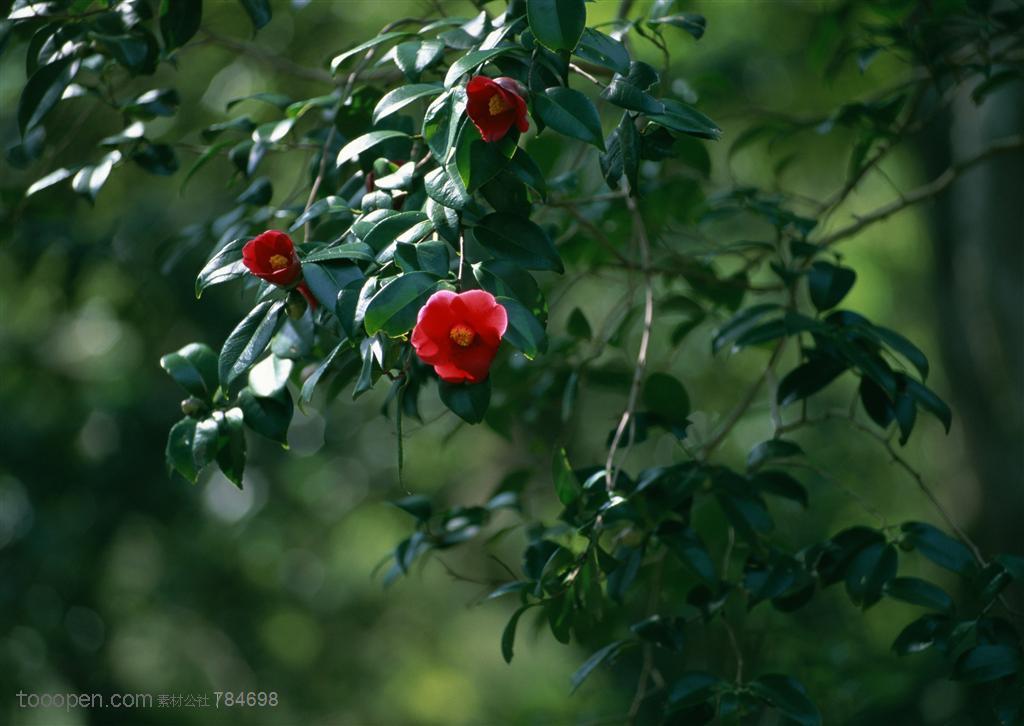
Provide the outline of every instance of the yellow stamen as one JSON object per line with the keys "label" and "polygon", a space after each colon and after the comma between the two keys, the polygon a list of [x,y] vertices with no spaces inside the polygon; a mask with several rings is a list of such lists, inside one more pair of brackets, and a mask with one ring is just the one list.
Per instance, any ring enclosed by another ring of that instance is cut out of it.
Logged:
{"label": "yellow stamen", "polygon": [[488,103],[488,107],[490,115],[495,116],[500,114],[510,109],[511,107],[505,100],[501,94],[497,93],[491,97]]}
{"label": "yellow stamen", "polygon": [[456,324],[450,331],[450,339],[457,345],[461,347],[467,347],[472,344],[476,336],[475,331],[463,324]]}
{"label": "yellow stamen", "polygon": [[289,264],[288,258],[280,254],[275,254],[269,258],[268,262],[273,270],[276,271],[286,268]]}

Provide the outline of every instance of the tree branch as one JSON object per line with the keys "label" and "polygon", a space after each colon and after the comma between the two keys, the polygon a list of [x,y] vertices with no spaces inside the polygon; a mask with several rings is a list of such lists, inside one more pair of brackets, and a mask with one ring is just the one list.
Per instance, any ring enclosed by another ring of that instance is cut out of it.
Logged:
{"label": "tree branch", "polygon": [[203,27],[202,33],[209,42],[232,51],[245,55],[274,69],[285,74],[305,80],[334,85],[337,81],[328,71],[320,69],[303,66],[285,57],[272,52],[256,44],[222,36]]}
{"label": "tree branch", "polygon": [[913,205],[937,195],[949,186],[957,177],[978,164],[994,156],[1024,149],[1024,136],[1018,135],[998,140],[974,156],[953,164],[941,174],[930,182],[912,190],[899,199],[858,218],[855,222],[828,235],[817,242],[822,247],[828,247],[842,240],[855,235],[867,227],[883,220]]}

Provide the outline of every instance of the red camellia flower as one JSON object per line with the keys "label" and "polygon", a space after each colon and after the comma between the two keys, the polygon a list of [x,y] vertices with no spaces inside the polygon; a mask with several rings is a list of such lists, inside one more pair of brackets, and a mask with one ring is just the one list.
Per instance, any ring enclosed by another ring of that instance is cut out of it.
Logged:
{"label": "red camellia flower", "polygon": [[421,360],[433,366],[438,376],[448,383],[477,383],[485,380],[507,326],[507,313],[491,293],[481,290],[473,290],[458,294],[448,291],[440,291],[432,295],[418,313],[418,322],[412,334],[411,342]]}
{"label": "red camellia flower", "polygon": [[243,263],[254,276],[278,286],[287,288],[296,287],[314,310],[318,305],[305,283],[301,281],[302,273],[301,264],[291,239],[287,234],[279,231],[269,230],[252,239],[244,245],[242,253]]}
{"label": "red camellia flower", "polygon": [[466,89],[468,98],[467,113],[485,142],[494,142],[503,138],[514,124],[522,132],[528,131],[527,106],[522,94],[526,91],[519,82],[509,77],[501,77],[494,79],[484,76],[475,76],[469,82]]}

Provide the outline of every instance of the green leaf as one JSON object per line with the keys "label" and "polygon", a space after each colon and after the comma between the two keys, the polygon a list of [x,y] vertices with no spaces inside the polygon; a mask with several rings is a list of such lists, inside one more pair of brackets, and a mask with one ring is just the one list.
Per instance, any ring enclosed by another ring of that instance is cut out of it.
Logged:
{"label": "green leaf", "polygon": [[444,405],[465,421],[471,424],[480,423],[483,419],[490,401],[491,387],[490,378],[480,383],[474,384],[453,384],[442,381],[438,382],[440,397]]}
{"label": "green leaf", "polygon": [[690,412],[690,401],[684,385],[670,374],[656,372],[649,375],[644,385],[642,399],[646,408],[668,422],[673,424],[684,425],[688,424],[688,416]]}
{"label": "green leaf", "polygon": [[257,304],[229,335],[225,341],[219,356],[218,371],[221,384],[225,389],[230,389],[233,383],[244,374],[262,355],[281,321],[281,315],[284,309],[284,301],[267,300]]}
{"label": "green leaf", "polygon": [[210,402],[218,387],[218,366],[217,355],[209,346],[199,343],[191,343],[177,351],[163,356],[160,360],[161,367],[183,388],[191,394]]}
{"label": "green leaf", "polygon": [[517,625],[520,618],[524,612],[534,605],[532,604],[522,606],[516,610],[505,627],[502,634],[501,641],[501,650],[502,656],[506,663],[511,663],[512,659]]}
{"label": "green leaf", "polygon": [[898,655],[903,656],[920,652],[945,639],[949,624],[949,619],[943,615],[928,614],[914,621],[904,628],[894,641],[892,648]]}
{"label": "green leaf", "polygon": [[663,111],[649,115],[650,121],[665,128],[692,136],[713,140],[717,140],[721,135],[721,129],[709,118],[687,104],[673,99],[663,99],[662,103],[664,107]]}
{"label": "green leaf", "polygon": [[748,687],[752,692],[791,719],[802,726],[818,726],[822,723],[820,714],[816,706],[809,699],[803,686],[794,679],[788,676],[779,674],[767,674],[753,680]]}
{"label": "green leaf", "polygon": [[587,27],[584,31],[579,43],[573,52],[579,57],[585,60],[620,73],[628,73],[630,62],[630,56],[624,45],[619,41],[593,28]]}
{"label": "green leaf", "polygon": [[589,657],[571,677],[570,682],[571,686],[570,693],[575,692],[597,667],[617,653],[626,645],[631,641],[619,640],[611,643],[605,646]]}
{"label": "green leaf", "polygon": [[238,398],[238,405],[243,412],[245,424],[254,431],[283,445],[287,445],[287,434],[292,418],[294,408],[291,396],[286,388],[282,388],[267,396],[258,395],[248,386],[240,392]]}
{"label": "green leaf", "polygon": [[286,387],[295,362],[287,358],[280,358],[274,355],[269,355],[257,364],[249,371],[248,386],[255,395],[265,397],[273,396]]}
{"label": "green leaf", "polygon": [[567,507],[577,500],[581,494],[582,490],[578,479],[573,471],[564,448],[560,448],[555,451],[552,466],[552,473],[556,494],[560,502]]}
{"label": "green leaf", "polygon": [[870,333],[879,340],[901,355],[917,369],[921,376],[922,380],[927,379],[929,372],[929,364],[926,355],[905,337],[893,330],[881,326],[873,325]]}
{"label": "green leaf", "polygon": [[907,391],[917,404],[937,417],[942,423],[948,434],[952,421],[952,413],[948,405],[944,402],[930,389],[914,380],[908,378],[905,379]]}
{"label": "green leaf", "polygon": [[769,439],[754,446],[749,453],[747,459],[747,471],[753,471],[766,462],[789,458],[803,454],[803,450],[797,443],[782,439]]}
{"label": "green leaf", "polygon": [[367,306],[364,317],[364,326],[368,335],[384,332],[388,336],[395,337],[405,334],[415,326],[418,312],[432,292],[437,288],[438,280],[434,275],[424,272],[415,272],[397,276],[374,295]]}
{"label": "green leaf", "polygon": [[202,0],[162,0],[161,5],[159,25],[165,48],[168,51],[181,47],[191,39],[199,29],[202,15]]}
{"label": "green leaf", "polygon": [[176,423],[171,429],[168,436],[165,452],[165,456],[169,473],[176,471],[191,483],[195,483],[198,474],[193,457],[193,445],[196,429],[196,420],[192,418],[184,418]]}
{"label": "green leaf", "polygon": [[402,31],[394,31],[379,35],[344,52],[335,56],[330,63],[332,73],[336,73],[339,67],[351,58],[372,48],[396,39],[411,37],[413,33]]}
{"label": "green leaf", "polygon": [[633,61],[630,65],[629,71],[624,75],[620,73],[616,73],[609,84],[601,93],[601,97],[622,108],[649,114],[661,114],[665,112],[666,108],[662,102],[650,95],[648,91],[658,80],[658,74],[652,67],[641,61]]}
{"label": "green leaf", "polygon": [[146,142],[131,154],[131,159],[149,173],[161,176],[169,176],[174,174],[179,168],[177,157],[172,146],[165,144],[154,144]]}
{"label": "green leaf", "polygon": [[401,110],[418,99],[436,96],[444,90],[440,84],[430,83],[403,85],[385,94],[377,103],[373,111],[372,121],[375,125],[382,119]]}
{"label": "green leaf", "polygon": [[346,200],[337,196],[330,195],[315,202],[298,216],[289,228],[289,231],[294,231],[300,228],[307,222],[312,222],[326,216],[335,219],[344,219],[349,222],[353,217],[353,213]]}
{"label": "green leaf", "polygon": [[822,358],[805,363],[792,370],[779,382],[776,393],[776,398],[779,405],[784,407],[810,396],[824,388],[847,369],[845,364],[829,358]]}
{"label": "green leaf", "polygon": [[661,526],[658,531],[658,536],[679,559],[707,584],[714,585],[718,583],[718,578],[714,563],[711,558],[704,543],[695,531],[682,525],[670,526],[670,522]]}
{"label": "green leaf", "polygon": [[235,279],[249,273],[242,261],[242,250],[250,238],[244,237],[231,241],[222,248],[210,259],[197,276],[195,287],[195,292],[197,299],[201,297],[202,292],[208,287]]}
{"label": "green leaf", "polygon": [[952,679],[972,683],[984,683],[999,679],[1019,672],[1021,668],[1021,654],[1019,648],[1006,644],[988,644],[976,646],[962,653],[954,665]]}
{"label": "green leaf", "polygon": [[566,327],[569,334],[575,338],[582,340],[590,340],[593,334],[591,327],[584,313],[577,307],[572,310],[567,320]]}
{"label": "green leaf", "polygon": [[60,100],[65,90],[77,73],[80,63],[75,57],[66,57],[37,69],[28,80],[20,96],[17,114],[19,129],[24,138],[29,131],[40,123],[45,116],[53,109]]}
{"label": "green leaf", "polygon": [[563,270],[562,262],[554,245],[544,231],[529,219],[511,214],[498,212],[485,216],[473,230],[474,236],[479,243],[498,258],[514,262],[524,268],[534,270],[550,270],[559,272]]}
{"label": "green leaf", "polygon": [[185,188],[194,175],[211,160],[220,156],[223,151],[235,143],[230,140],[222,140],[210,146],[199,156],[186,173],[181,185],[180,193],[184,192]]}
{"label": "green leaf", "polygon": [[700,39],[704,34],[706,27],[706,20],[703,15],[687,13],[688,14],[666,15],[650,19],[647,23],[651,28],[656,28],[660,25],[666,24],[683,29],[696,39]]}
{"label": "green leaf", "polygon": [[423,71],[438,63],[443,57],[445,46],[443,42],[438,40],[423,40],[418,38],[398,44],[394,51],[395,63],[404,74],[412,81],[418,80]]}
{"label": "green leaf", "polygon": [[92,203],[107,180],[115,164],[121,160],[121,151],[114,150],[103,156],[96,165],[88,165],[79,170],[72,180],[72,189],[77,193],[85,197]]}
{"label": "green leaf", "polygon": [[584,0],[526,0],[527,16],[530,28],[539,43],[552,51],[573,51],[579,42],[586,26],[586,9]]}
{"label": "green leaf", "polygon": [[854,285],[857,276],[853,269],[834,265],[823,261],[818,261],[813,263],[807,277],[810,295],[812,302],[818,310],[826,310],[837,306]]}
{"label": "green leaf", "polygon": [[405,132],[394,130],[377,130],[363,135],[346,144],[339,152],[336,159],[336,165],[341,165],[356,158],[373,147],[387,140],[399,138],[410,138]]}
{"label": "green leaf", "polygon": [[148,119],[159,117],[169,117],[175,114],[180,103],[180,98],[176,90],[172,88],[153,89],[142,94],[132,101],[124,106],[122,110],[130,116]]}
{"label": "green leaf", "polygon": [[941,567],[966,576],[975,570],[975,561],[969,549],[964,545],[930,524],[919,522],[907,522],[901,526],[904,536],[904,542],[913,546],[924,556]]}
{"label": "green leaf", "polygon": [[792,476],[784,472],[775,470],[767,470],[757,473],[753,478],[753,483],[758,487],[760,491],[791,500],[807,509],[809,502],[809,497],[806,488]]}
{"label": "green leaf", "polygon": [[242,5],[250,19],[254,28],[254,32],[268,24],[272,16],[272,12],[269,0],[240,0]]}
{"label": "green leaf", "polygon": [[449,89],[465,74],[494,59],[513,50],[513,46],[501,46],[487,49],[470,51],[451,65],[444,79],[444,86]]}
{"label": "green leaf", "polygon": [[533,110],[543,123],[555,131],[571,138],[582,140],[604,150],[604,141],[600,118],[596,109],[588,97],[578,91],[568,88],[559,86],[546,89],[543,94],[533,94]]}
{"label": "green leaf", "polygon": [[411,515],[419,522],[426,522],[432,516],[433,508],[430,498],[422,495],[411,495],[402,499],[391,502],[393,505]]}
{"label": "green leaf", "polygon": [[199,473],[210,463],[214,460],[222,444],[219,421],[223,418],[223,413],[218,411],[214,415],[202,420],[197,423],[193,439],[193,457],[196,469]]}
{"label": "green leaf", "polygon": [[[288,96],[280,93],[266,92],[260,92],[229,100],[226,104],[226,110],[229,111],[236,105],[245,101],[254,100],[270,105],[282,111],[292,104],[292,99]],[[233,128],[237,125],[241,124],[243,120],[248,122],[248,117],[243,117],[221,124],[216,124],[207,128],[210,130],[220,127]]]}
{"label": "green leaf", "polygon": [[354,242],[323,248],[310,253],[303,259],[303,263],[317,263],[341,260],[370,261],[374,260],[373,250],[366,244],[359,242]]}
{"label": "green leaf", "polygon": [[339,354],[350,346],[350,342],[346,339],[337,344],[320,363],[316,368],[303,383],[299,396],[300,406],[310,402],[315,388],[324,374],[328,371]]}
{"label": "green leaf", "polygon": [[425,190],[430,199],[445,207],[456,210],[462,210],[469,204],[472,199],[462,182],[460,177],[457,173],[453,176],[443,167],[438,167],[427,174],[424,179]]}
{"label": "green leaf", "polygon": [[426,212],[418,211],[401,212],[387,217],[376,223],[363,237],[363,243],[377,254],[393,243],[404,232],[427,220]]}
{"label": "green leaf", "polygon": [[547,351],[548,342],[544,327],[533,313],[524,305],[514,298],[502,296],[498,296],[495,300],[505,308],[508,315],[508,326],[505,333],[504,339],[524,354],[527,358],[532,359],[538,355]]}
{"label": "green leaf", "polygon": [[59,168],[39,179],[27,188],[26,197],[30,196],[58,183],[74,175],[77,169]]}
{"label": "green leaf", "polygon": [[223,440],[217,453],[216,460],[219,467],[226,477],[240,489],[242,488],[244,471],[246,460],[246,442],[243,425],[244,419],[242,411],[238,408],[234,408],[225,412],[220,428]]}
{"label": "green leaf", "polygon": [[940,611],[948,614],[953,612],[954,606],[952,598],[940,587],[924,580],[912,577],[897,577],[888,582],[884,588],[884,594],[892,598]]}
{"label": "green leaf", "polygon": [[898,567],[898,555],[895,545],[876,543],[861,550],[853,560],[846,574],[846,588],[852,602],[866,609],[877,603],[881,597],[885,584],[895,577]]}
{"label": "green leaf", "polygon": [[699,705],[713,698],[721,682],[719,678],[709,673],[697,671],[692,671],[683,674],[673,684],[668,696],[668,707],[670,712]]}

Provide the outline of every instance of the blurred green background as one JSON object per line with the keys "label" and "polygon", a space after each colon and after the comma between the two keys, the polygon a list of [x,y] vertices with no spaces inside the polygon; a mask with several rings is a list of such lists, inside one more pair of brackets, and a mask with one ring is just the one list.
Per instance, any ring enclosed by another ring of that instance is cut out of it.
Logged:
{"label": "blurred green background", "polygon": [[[512,602],[477,603],[487,585],[457,579],[451,572],[500,581],[504,572],[479,547],[440,556],[386,589],[376,566],[411,528],[410,518],[386,502],[413,491],[453,503],[481,503],[509,470],[549,462],[550,449],[457,423],[434,402],[426,404],[425,425],[407,426],[405,486],[398,485],[393,424],[379,416],[384,389],[351,404],[346,396],[296,415],[289,452],[251,436],[253,455],[241,492],[218,473],[208,471],[195,488],[167,477],[162,461],[166,430],[177,419],[179,392],[156,364],[161,355],[195,339],[217,346],[247,308],[238,286],[220,286],[195,301],[191,285],[208,249],[176,249],[179,229],[223,214],[244,186],[223,189],[229,162],[218,159],[180,190],[182,176],[155,178],[130,165],[117,170],[91,208],[65,188],[21,198],[27,175],[4,164],[0,196],[0,722],[16,724],[206,724],[240,719],[229,710],[177,709],[90,712],[18,709],[15,691],[180,694],[249,690],[278,692],[277,709],[244,711],[245,724],[584,723],[624,713],[636,684],[604,668],[571,697],[567,678],[594,648],[561,645],[525,617],[511,666],[501,660],[498,641]],[[932,387],[951,402],[957,417],[948,437],[934,419],[923,420],[905,452],[958,520],[990,551],[1023,552],[1016,522],[1023,508],[1021,230],[1024,226],[1020,155],[972,172],[935,204],[908,211],[848,242],[841,248],[860,277],[847,306],[909,336],[933,359]],[[799,158],[776,177],[777,156],[753,146],[729,158],[727,147],[763,110],[813,117],[904,78],[905,67],[882,56],[862,75],[853,67],[825,74],[838,37],[856,30],[827,3],[693,2],[709,21],[706,37],[673,36],[673,88],[723,125],[724,140],[712,146],[712,187],[751,182],[814,195],[841,185],[851,141],[840,132],[801,142]],[[823,707],[826,723],[948,723],[968,719],[964,694],[928,655],[901,661],[888,648],[914,609],[885,601],[863,615],[831,591],[794,618],[760,608],[742,626],[750,663],[797,674]],[[808,472],[814,513],[779,534],[798,542],[865,521],[937,520],[918,489],[871,442],[823,428],[810,435],[832,480]],[[304,99],[329,88],[211,42],[179,52],[178,71],[162,65],[157,78],[183,95],[179,115],[149,124],[150,136],[177,139],[186,131],[223,120],[226,101],[258,91],[279,91]],[[963,103],[889,163],[854,194],[844,212],[866,211],[940,172],[956,155],[1024,126],[1019,87],[979,108]],[[304,66],[321,68],[327,57],[370,36],[392,18],[431,12],[427,2],[335,0],[276,4],[274,19],[256,38],[260,46]],[[651,368],[672,371],[686,383],[695,409],[712,419],[728,410],[738,390],[764,363],[758,353],[710,358],[707,324],[673,352],[666,343],[670,326],[658,324]],[[62,135],[52,166],[87,160],[95,141],[120,129],[117,113],[63,103],[47,126]],[[597,325],[623,281],[603,277],[573,285],[545,278],[556,333],[576,305]],[[594,461],[623,403],[621,395],[592,394],[568,444],[575,461]],[[24,80],[24,45],[8,48],[0,60],[0,138],[7,147],[18,140],[13,111]],[[737,461],[769,431],[766,407],[755,408],[723,452]],[[243,41],[244,15],[235,2],[209,2],[203,26]],[[671,443],[656,439],[633,451],[631,466],[670,456]],[[687,656],[696,667],[730,660],[695,638]],[[290,188],[303,160],[282,158],[271,167],[281,189]],[[556,513],[549,480],[531,483],[540,515]],[[514,530],[493,548],[514,565],[524,535]],[[672,216],[677,200],[664,196],[647,201],[649,214]],[[590,18],[613,18],[618,2],[591,3]],[[442,2],[448,14],[474,14],[469,2]],[[927,574],[955,591],[958,583],[929,568]],[[689,244],[683,233],[663,244]],[[655,48],[636,48],[659,63]],[[842,406],[849,391],[830,394]]]}

